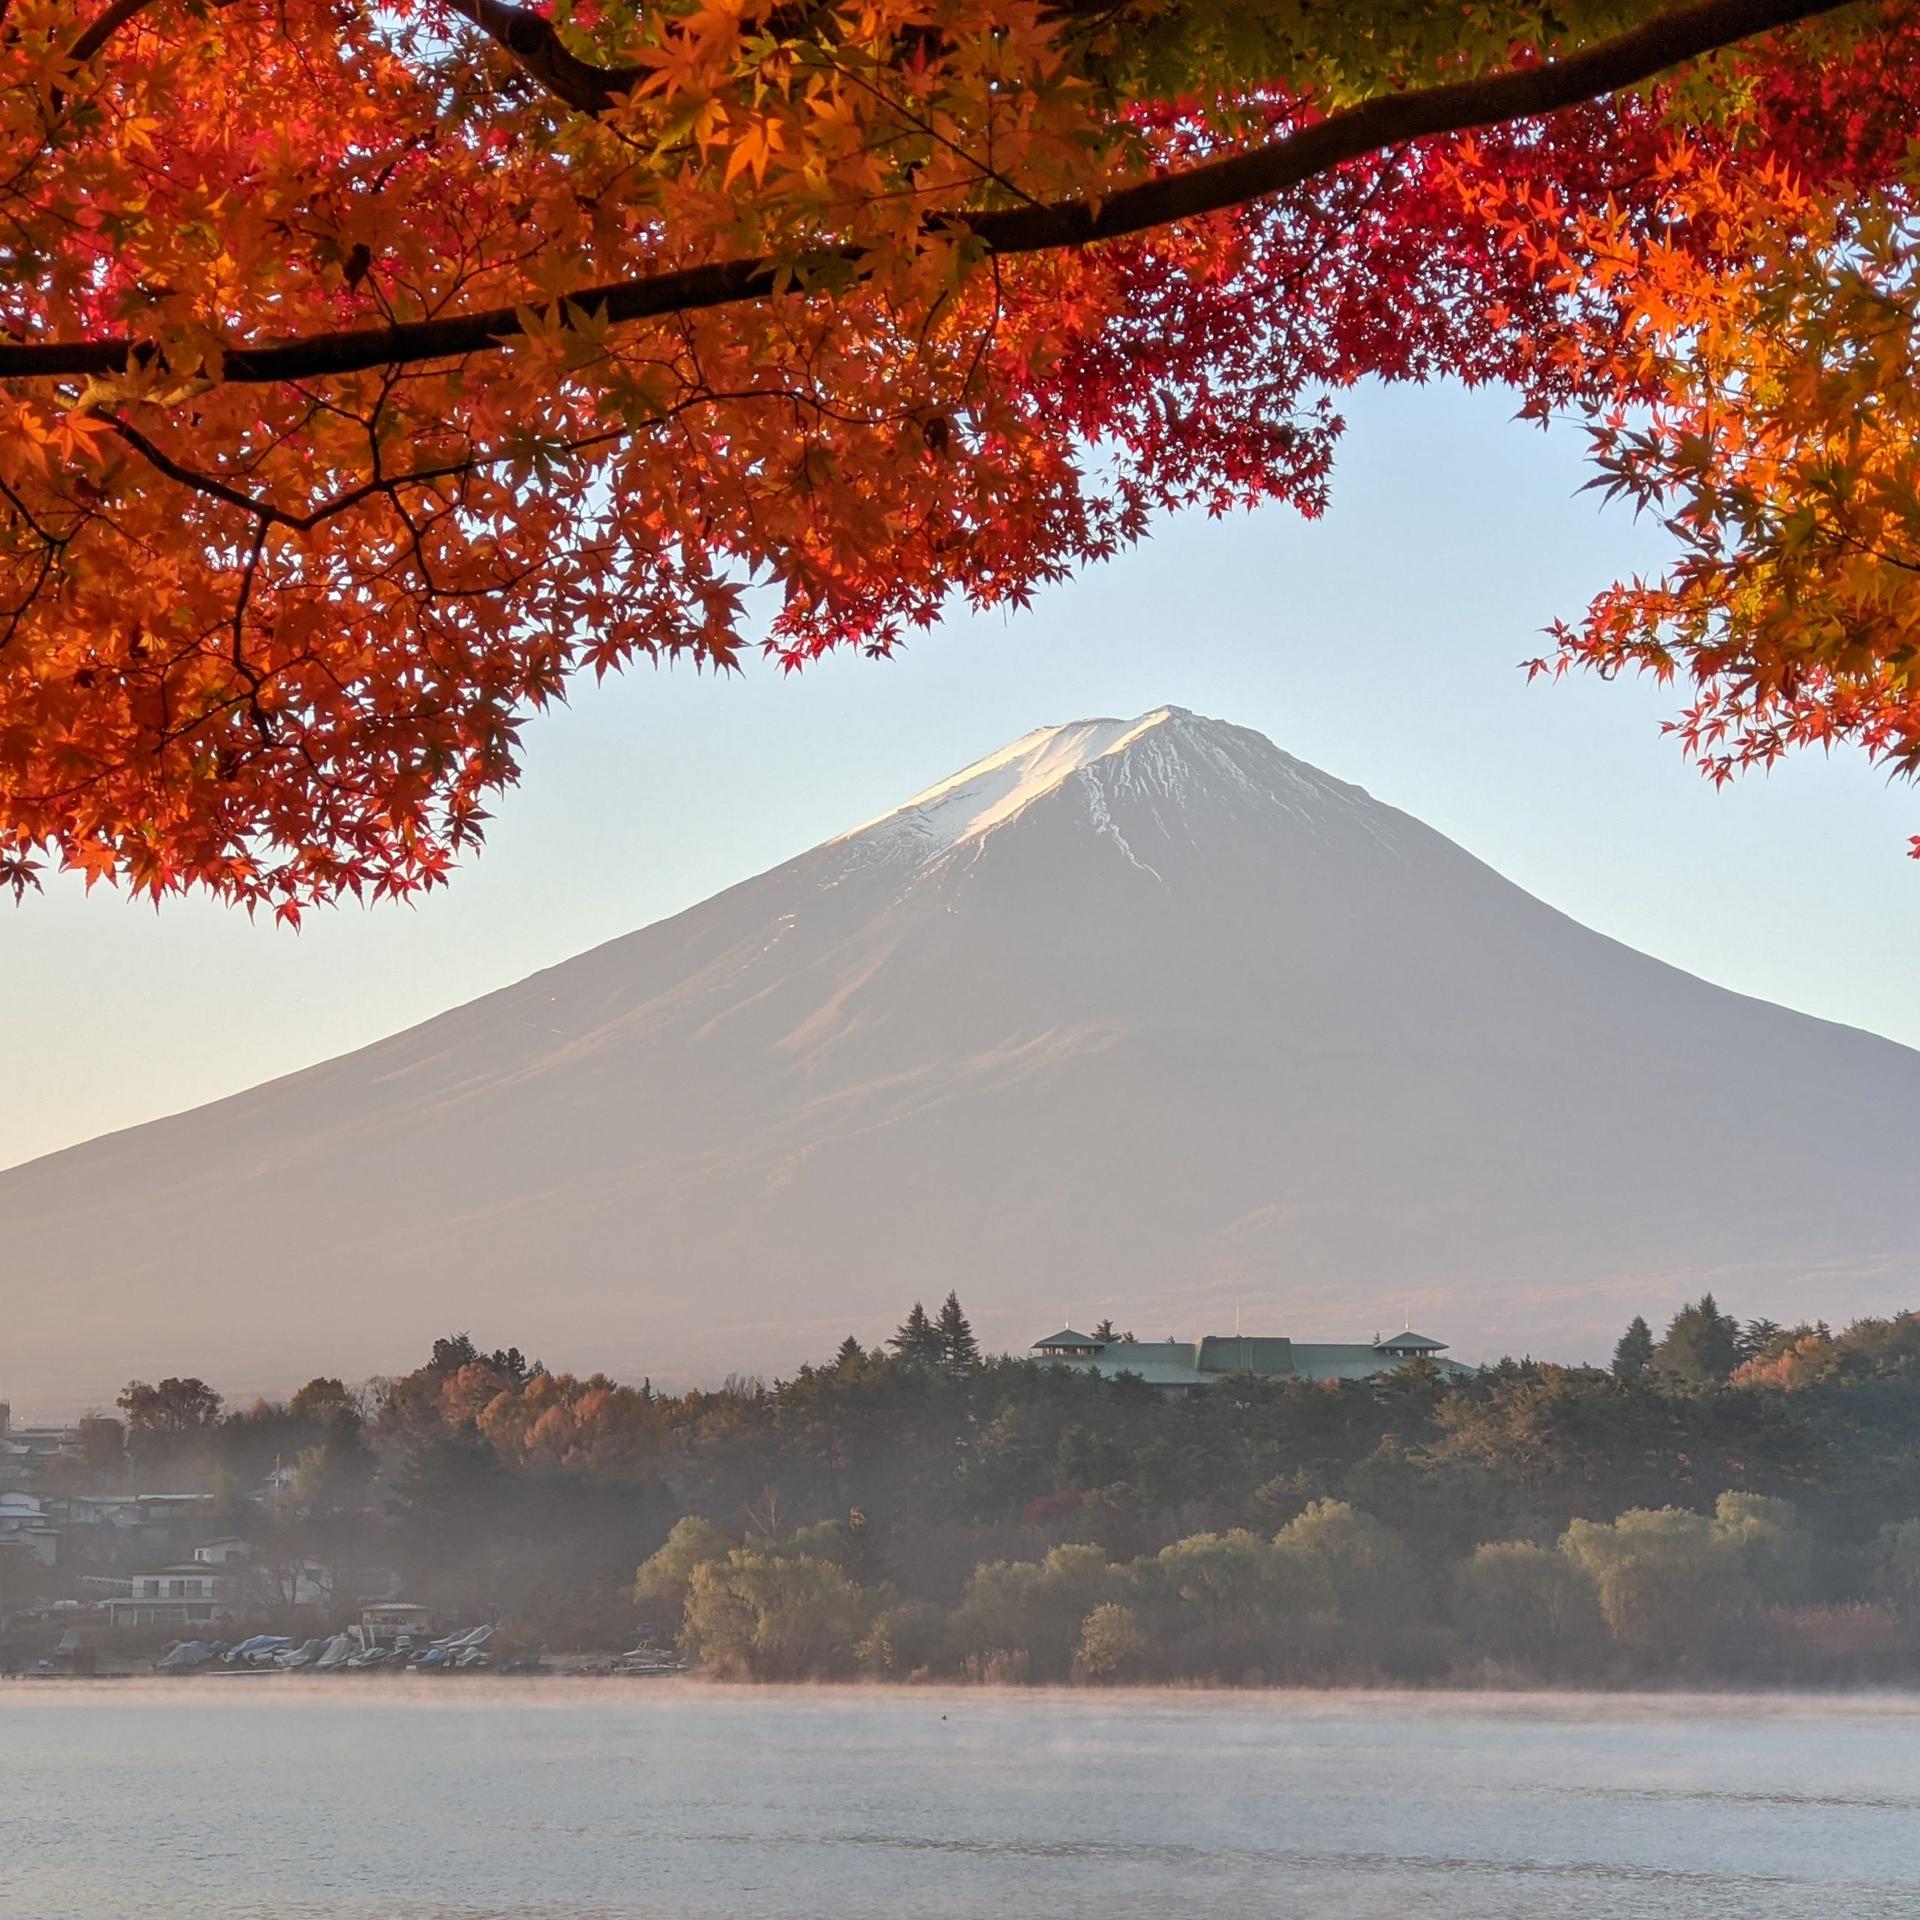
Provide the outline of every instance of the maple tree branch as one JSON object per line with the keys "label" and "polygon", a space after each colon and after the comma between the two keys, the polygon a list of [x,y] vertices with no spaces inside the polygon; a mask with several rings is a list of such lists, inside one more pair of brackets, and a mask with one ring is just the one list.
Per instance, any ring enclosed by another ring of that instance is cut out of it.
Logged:
{"label": "maple tree branch", "polygon": [[[647,75],[646,67],[603,67],[578,55],[566,46],[549,20],[507,0],[444,0],[445,5],[477,26],[513,57],[522,70],[562,102],[593,115],[607,111]],[[1049,11],[1056,17],[1089,27],[1119,15],[1128,0],[1055,0]],[[763,22],[767,30],[798,29],[811,9],[801,0],[774,8]]]}
{"label": "maple tree branch", "polygon": [[567,47],[549,20],[504,0],[443,0],[448,7],[471,22],[509,53],[521,69],[557,98],[583,112],[597,114],[608,110],[646,75],[644,68],[606,68],[579,57]]}
{"label": "maple tree branch", "polygon": [[[1089,246],[1256,201],[1405,142],[1550,113],[1645,81],[1668,69],[1764,32],[1839,10],[1855,0],[1700,0],[1566,58],[1362,102],[1260,147],[1186,167],[1095,198],[940,217],[940,230],[973,239],[989,256],[1007,257]],[[260,384],[415,364],[500,348],[524,332],[523,308],[505,306],[374,328],[354,328],[227,347],[222,355],[224,383]],[[861,248],[824,249],[789,262],[757,255],[574,289],[563,302],[617,324],[768,299],[784,290],[804,292],[811,273],[861,264]],[[155,357],[156,347],[124,335],[73,343],[0,341],[0,379],[54,379],[113,372]],[[502,0],[448,0],[459,8],[512,13]]]}
{"label": "maple tree branch", "polygon": [[79,35],[68,50],[69,57],[77,64],[84,64],[93,57],[113,34],[152,4],[155,0],[113,0]]}
{"label": "maple tree branch", "polygon": [[44,526],[23,498],[4,480],[0,480],[0,497],[12,508],[21,521],[44,546],[56,548],[66,545],[72,534],[61,535]]}
{"label": "maple tree branch", "polygon": [[178,483],[254,517],[262,531],[271,524],[294,525],[293,519],[277,507],[234,488],[217,477],[185,467],[174,460],[123,417],[103,412],[101,417],[123,441],[159,472]]}

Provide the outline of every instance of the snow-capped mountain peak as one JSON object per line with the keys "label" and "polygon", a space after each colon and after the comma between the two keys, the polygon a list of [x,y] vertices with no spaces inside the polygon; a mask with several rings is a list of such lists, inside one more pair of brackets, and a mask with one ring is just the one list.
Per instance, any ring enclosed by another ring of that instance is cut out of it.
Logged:
{"label": "snow-capped mountain peak", "polygon": [[989,834],[1100,761],[1118,758],[1151,734],[1181,724],[1212,726],[1179,707],[1165,706],[1133,719],[1099,718],[1039,728],[915,795],[899,807],[841,836],[836,845],[881,838],[916,858],[929,859]]}
{"label": "snow-capped mountain peak", "polygon": [[1199,815],[1283,816],[1318,840],[1363,837],[1375,847],[1395,848],[1410,822],[1366,793],[1284,752],[1262,734],[1167,704],[1132,719],[1101,717],[1039,728],[917,794],[901,806],[840,836],[818,851],[847,858],[853,868],[874,864],[925,870],[959,850],[975,848],[1046,800],[1071,793],[1078,819],[1145,873],[1158,876],[1150,861],[1136,853],[1119,819],[1123,811],[1149,839],[1189,838]]}

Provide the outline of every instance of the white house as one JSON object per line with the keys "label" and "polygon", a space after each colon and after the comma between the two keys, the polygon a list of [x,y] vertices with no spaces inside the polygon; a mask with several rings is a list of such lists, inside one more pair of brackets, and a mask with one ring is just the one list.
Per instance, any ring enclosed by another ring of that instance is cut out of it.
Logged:
{"label": "white house", "polygon": [[200,1561],[191,1561],[136,1573],[114,1582],[88,1582],[125,1590],[112,1592],[106,1603],[110,1626],[185,1626],[209,1624],[230,1616],[244,1596],[242,1574]]}
{"label": "white house", "polygon": [[238,1536],[223,1536],[195,1545],[191,1557],[197,1564],[223,1566],[248,1560],[252,1554],[252,1548],[246,1540]]}
{"label": "white house", "polygon": [[259,1560],[250,1542],[238,1536],[223,1536],[196,1545],[186,1560],[132,1574],[83,1576],[82,1584],[104,1597],[111,1625],[194,1625],[275,1613],[287,1608],[317,1608],[332,1605],[337,1582],[333,1568],[307,1558],[284,1562]]}

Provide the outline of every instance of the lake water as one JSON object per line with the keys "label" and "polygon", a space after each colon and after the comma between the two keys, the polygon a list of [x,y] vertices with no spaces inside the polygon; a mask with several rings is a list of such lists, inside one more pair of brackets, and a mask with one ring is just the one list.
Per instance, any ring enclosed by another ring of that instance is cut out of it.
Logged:
{"label": "lake water", "polygon": [[1589,1920],[1913,1920],[1920,1911],[1920,1701],[733,1690],[683,1683],[367,1680],[0,1685],[0,1915],[22,1920],[870,1920],[1290,1916],[1327,1920]]}

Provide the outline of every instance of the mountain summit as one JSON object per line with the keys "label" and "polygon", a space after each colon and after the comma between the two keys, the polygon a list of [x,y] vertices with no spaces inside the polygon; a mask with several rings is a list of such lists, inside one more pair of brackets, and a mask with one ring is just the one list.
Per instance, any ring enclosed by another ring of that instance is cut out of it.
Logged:
{"label": "mountain summit", "polygon": [[1920,1243],[1911,1172],[1920,1132],[1920,1054],[1728,992],[1591,932],[1526,894],[1441,836],[1238,727],[1171,709],[1035,731],[866,825],[678,915],[366,1049],[232,1098],[0,1173],[0,1315],[13,1365],[49,1404],[107,1399],[128,1373],[199,1372],[236,1388],[397,1367],[459,1326],[569,1365],[670,1379],[783,1369],[957,1287],[988,1343],[1021,1347],[1057,1321],[1110,1317],[1150,1338],[1226,1327],[1348,1341],[1412,1316],[1469,1360],[1511,1350],[1600,1357],[1633,1311],[1656,1316],[1707,1285],[1743,1315],[1836,1317],[1911,1303]]}
{"label": "mountain summit", "polygon": [[1297,812],[1303,802],[1318,801],[1337,811],[1371,799],[1279,751],[1261,735],[1165,706],[1135,720],[1095,719],[1037,730],[924,791],[896,810],[831,843],[828,848],[891,849],[915,864],[981,841],[1040,802],[1061,794],[1086,811],[1090,825],[1111,839],[1115,832],[1110,800],[1150,799],[1156,826],[1211,795],[1244,805],[1249,797],[1273,799]]}

